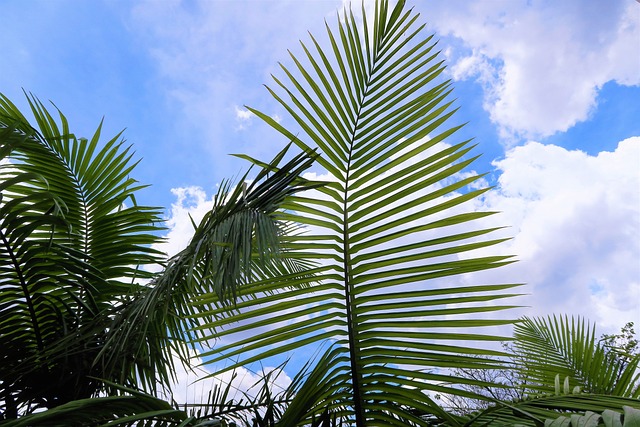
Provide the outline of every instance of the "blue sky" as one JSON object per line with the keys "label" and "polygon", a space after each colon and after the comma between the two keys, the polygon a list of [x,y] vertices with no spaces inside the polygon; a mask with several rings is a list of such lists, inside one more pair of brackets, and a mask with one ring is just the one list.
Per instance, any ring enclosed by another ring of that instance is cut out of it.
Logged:
{"label": "blue sky", "polygon": [[[483,0],[479,1],[409,1],[439,39],[460,110],[453,121],[470,123],[460,133],[460,138],[475,137],[483,156],[473,167],[478,172],[490,172],[487,180],[497,188],[477,207],[500,210],[514,240],[504,246],[505,253],[517,253],[521,262],[490,277],[498,281],[529,282],[529,315],[562,312],[585,315],[606,331],[618,330],[627,320],[640,321],[640,3],[633,0],[581,0],[547,1]],[[106,137],[123,130],[142,161],[133,177],[152,186],[141,194],[138,202],[166,207],[172,230],[170,251],[179,247],[189,227],[186,213],[204,212],[217,183],[243,173],[245,164],[228,153],[244,153],[267,160],[286,142],[243,108],[246,104],[282,118],[284,114],[263,87],[278,70],[277,61],[288,62],[287,48],[300,54],[298,39],[308,40],[307,30],[318,36],[324,34],[324,20],[332,22],[344,2],[331,0],[287,1],[198,1],[158,0],[152,1],[0,0],[2,56],[0,63],[0,91],[26,110],[22,89],[55,103],[67,116],[76,135],[89,136],[104,115]]]}

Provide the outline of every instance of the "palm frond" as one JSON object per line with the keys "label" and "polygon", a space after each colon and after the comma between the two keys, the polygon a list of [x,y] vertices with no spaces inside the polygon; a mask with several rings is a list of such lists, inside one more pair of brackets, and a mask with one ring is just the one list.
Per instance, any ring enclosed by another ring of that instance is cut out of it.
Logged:
{"label": "palm frond", "polygon": [[66,426],[134,426],[152,426],[163,427],[188,425],[189,419],[185,412],[174,408],[168,403],[153,396],[131,389],[107,382],[110,387],[117,390],[117,394],[86,399],[75,400],[45,411],[32,414],[13,420],[0,423],[5,427],[40,427],[65,425]]}
{"label": "palm frond", "polygon": [[131,151],[118,136],[100,144],[101,124],[90,140],[78,138],[70,132],[66,117],[58,111],[57,120],[34,96],[27,97],[37,124],[35,128],[6,97],[0,95],[0,153],[5,161],[0,166],[0,244],[0,307],[1,405],[6,417],[13,418],[40,408],[50,408],[91,396],[104,388],[96,376],[132,387],[155,391],[158,384],[167,385],[172,376],[175,354],[184,365],[189,365],[189,328],[199,324],[188,316],[195,314],[191,299],[202,292],[215,292],[220,306],[229,305],[242,283],[284,274],[311,280],[307,270],[309,263],[296,257],[284,257],[280,250],[282,237],[291,230],[291,223],[280,217],[280,205],[294,193],[318,186],[298,177],[313,161],[313,152],[303,153],[285,162],[286,148],[272,162],[259,170],[254,180],[234,188],[224,183],[211,211],[199,225],[189,246],[167,262],[164,272],[154,275],[143,267],[164,262],[164,255],[151,247],[160,240],[161,222],[160,209],[137,205],[134,193],[142,187],[129,175],[135,166]]}
{"label": "palm frond", "polygon": [[[233,187],[228,183],[222,184],[211,208],[199,224],[188,246],[168,261],[163,271],[159,274],[114,317],[112,323],[108,324],[109,333],[98,357],[99,362],[111,372],[120,369],[123,374],[131,370],[137,370],[138,379],[153,390],[158,383],[168,384],[173,374],[174,355],[188,367],[192,347],[189,342],[199,337],[193,330],[202,322],[213,321],[217,309],[227,311],[237,298],[239,290],[250,282],[259,283],[259,279],[268,283],[273,277],[288,274],[306,283],[312,278],[307,271],[310,263],[287,257],[281,250],[283,237],[289,232],[290,224],[281,220],[280,207],[286,199],[294,194],[318,186],[300,178],[300,174],[313,162],[313,156],[305,153],[295,156],[283,165],[279,165],[286,152],[286,148],[266,167],[262,168],[251,182]],[[211,293],[216,296],[209,306],[194,306],[193,300],[200,295]]]}
{"label": "palm frond", "polygon": [[[141,187],[127,175],[133,167],[129,150],[115,137],[99,150],[100,126],[90,141],[79,139],[70,133],[65,115],[58,113],[58,122],[36,97],[27,96],[36,122],[35,128],[6,97],[0,95],[0,150],[5,161],[0,167],[1,192],[0,215],[2,239],[0,281],[0,342],[2,394],[3,409],[15,416],[18,409],[12,402],[32,402],[22,409],[28,412],[37,407],[52,407],[73,399],[89,396],[97,390],[98,383],[87,376],[96,373],[92,364],[103,330],[82,341],[74,338],[78,330],[95,319],[98,314],[119,304],[122,297],[131,291],[132,281],[146,275],[139,267],[159,261],[158,253],[149,247],[158,240],[159,209],[136,206],[132,194]],[[71,336],[72,346],[60,346],[61,341],[68,342]]]}
{"label": "palm frond", "polygon": [[[310,232],[291,238],[289,244],[297,256],[318,261],[314,272],[320,283],[307,290],[292,286],[288,276],[277,282],[249,284],[238,291],[239,301],[231,317],[222,307],[211,313],[215,320],[202,322],[200,340],[224,340],[203,355],[211,365],[232,358],[238,361],[227,369],[329,340],[335,344],[318,374],[315,399],[305,394],[308,421],[328,408],[353,425],[380,424],[390,425],[425,424],[423,414],[448,417],[427,395],[444,389],[457,394],[460,390],[446,386],[464,380],[448,376],[448,369],[478,363],[474,355],[499,355],[481,344],[506,339],[489,332],[485,328],[512,323],[491,314],[514,306],[498,302],[513,295],[515,284],[462,286],[448,279],[454,276],[502,266],[513,261],[509,256],[473,256],[473,250],[485,249],[503,240],[485,237],[495,229],[473,229],[472,222],[492,213],[465,211],[465,203],[487,191],[470,187],[480,176],[464,176],[459,173],[471,163],[469,141],[446,143],[460,126],[446,127],[445,123],[453,114],[450,83],[439,81],[444,68],[431,37],[421,35],[425,26],[416,26],[417,16],[400,1],[392,8],[387,1],[378,1],[372,24],[364,14],[361,27],[352,13],[344,12],[335,31],[327,26],[330,48],[325,50],[312,36],[310,47],[302,43],[302,58],[291,55],[295,68],[281,67],[284,78],[274,78],[276,87],[267,89],[294,120],[298,130],[290,130],[261,111],[251,110],[304,151],[316,146],[319,153],[316,163],[330,175],[324,186],[311,193],[297,195],[286,200],[283,218],[309,226]],[[237,335],[254,327],[266,328],[249,338]],[[218,297],[212,294],[199,298],[199,304],[208,305]]]}
{"label": "palm frond", "polygon": [[607,349],[596,339],[595,327],[579,317],[555,316],[544,318],[525,318],[514,327],[514,344],[516,360],[521,364],[521,373],[527,388],[544,393],[550,393],[554,391],[555,378],[568,379],[571,387],[578,386],[585,392],[636,398],[640,397],[640,375],[637,371],[640,355],[633,356],[628,363],[622,360],[609,357]]}

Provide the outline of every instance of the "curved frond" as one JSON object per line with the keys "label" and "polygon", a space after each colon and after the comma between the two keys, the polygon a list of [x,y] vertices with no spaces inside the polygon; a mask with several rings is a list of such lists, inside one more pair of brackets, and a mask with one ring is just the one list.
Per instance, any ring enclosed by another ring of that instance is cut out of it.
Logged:
{"label": "curved frond", "polygon": [[254,180],[234,188],[224,183],[211,210],[196,229],[189,246],[168,261],[161,274],[152,274],[143,267],[164,262],[164,255],[152,248],[163,228],[159,209],[137,205],[134,193],[141,188],[129,175],[135,166],[130,149],[117,136],[102,145],[99,126],[91,140],[74,137],[63,114],[56,119],[35,97],[28,97],[36,122],[34,128],[8,99],[0,95],[0,192],[0,361],[0,402],[5,417],[14,418],[40,408],[52,408],[105,391],[104,382],[93,377],[105,378],[130,387],[156,391],[158,384],[167,385],[172,377],[175,357],[189,366],[191,329],[200,323],[190,318],[196,311],[192,303],[193,296],[212,291],[217,296],[216,307],[231,305],[239,287],[247,282],[288,274],[308,284],[308,261],[281,254],[282,240],[293,226],[280,212],[280,207],[292,194],[319,186],[298,176],[313,162],[314,154],[308,151],[284,162],[286,148],[270,164],[262,166]]}
{"label": "curved frond", "polygon": [[[290,259],[282,251],[282,238],[289,232],[290,224],[281,220],[280,208],[285,199],[298,192],[313,188],[318,185],[301,179],[300,174],[311,165],[314,156],[302,153],[283,164],[279,165],[286,152],[286,148],[269,164],[264,166],[250,183],[245,182],[232,188],[229,183],[222,184],[213,205],[194,231],[194,235],[186,248],[168,260],[164,269],[111,319],[106,319],[102,326],[109,330],[97,360],[109,372],[121,372],[123,382],[130,371],[136,371],[139,380],[149,388],[154,390],[158,382],[167,385],[173,376],[175,355],[187,367],[191,356],[189,341],[196,340],[201,334],[192,331],[201,323],[215,321],[215,309],[226,310],[235,303],[240,291],[250,283],[270,282],[272,278],[288,274],[306,283],[312,279],[307,271],[310,264],[304,260]],[[213,301],[206,307],[194,305],[193,301],[201,294],[214,294]],[[87,335],[93,333],[89,328]]]}

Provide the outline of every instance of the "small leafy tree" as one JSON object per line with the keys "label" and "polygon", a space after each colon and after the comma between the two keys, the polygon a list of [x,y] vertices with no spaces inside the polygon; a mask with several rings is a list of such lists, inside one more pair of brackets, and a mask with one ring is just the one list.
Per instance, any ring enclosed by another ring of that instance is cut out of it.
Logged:
{"label": "small leafy tree", "polygon": [[625,366],[632,362],[640,353],[639,343],[634,328],[634,322],[627,322],[621,329],[620,333],[616,334],[603,334],[600,339],[602,346],[606,349],[608,358],[610,359],[612,363],[617,363],[621,362],[621,366]]}
{"label": "small leafy tree", "polygon": [[454,376],[468,378],[474,380],[475,384],[460,384],[460,388],[473,393],[479,397],[473,398],[452,394],[441,394],[436,397],[442,401],[442,405],[453,413],[464,415],[469,415],[475,412],[489,408],[497,401],[506,402],[512,402],[524,399],[527,394],[521,376],[515,366],[514,359],[509,355],[514,355],[514,346],[510,343],[501,343],[506,356],[502,359],[504,363],[500,367],[493,369],[480,369],[458,368],[454,369]]}

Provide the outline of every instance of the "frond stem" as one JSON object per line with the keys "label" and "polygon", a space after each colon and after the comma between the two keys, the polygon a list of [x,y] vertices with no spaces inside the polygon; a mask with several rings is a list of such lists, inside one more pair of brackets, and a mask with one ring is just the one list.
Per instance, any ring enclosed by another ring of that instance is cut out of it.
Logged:
{"label": "frond stem", "polygon": [[352,383],[354,398],[354,409],[356,416],[356,427],[364,427],[366,424],[366,418],[363,403],[363,397],[360,389],[362,380],[360,370],[360,357],[358,331],[355,327],[358,323],[355,315],[353,309],[356,303],[352,295],[352,278],[349,224],[349,219],[347,201],[349,198],[349,182],[352,163],[351,160],[361,113],[367,96],[372,75],[368,75],[355,116],[355,120],[350,137],[349,145],[349,149],[347,153],[344,196],[342,204],[343,216],[343,236],[342,234],[344,249],[343,266],[345,273],[345,291],[347,326],[349,346],[350,364],[352,375]]}
{"label": "frond stem", "polygon": [[40,329],[37,318],[33,301],[29,292],[27,284],[18,260],[4,232],[0,228],[0,234],[2,242],[11,258],[11,261],[17,274],[25,299],[31,319],[31,321],[39,350],[42,351],[44,346]]}

